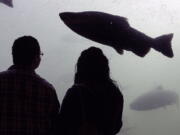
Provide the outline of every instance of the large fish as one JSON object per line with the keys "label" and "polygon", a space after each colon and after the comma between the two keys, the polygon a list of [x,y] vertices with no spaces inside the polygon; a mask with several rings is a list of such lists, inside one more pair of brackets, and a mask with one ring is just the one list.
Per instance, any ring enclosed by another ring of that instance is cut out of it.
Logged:
{"label": "large fish", "polygon": [[179,109],[179,97],[177,93],[172,91],[166,90],[165,90],[161,87],[160,87],[156,88],[156,89],[144,94],[140,96],[136,99],[130,104],[130,108],[133,110],[140,111],[146,111],[156,109],[163,107],[164,108],[169,105],[176,104]]}
{"label": "large fish", "polygon": [[106,45],[113,47],[118,53],[123,54],[123,50],[131,51],[137,55],[141,57],[143,57],[149,52],[150,48],[153,48],[168,57],[173,57],[173,52],[171,46],[171,41],[173,37],[173,33],[161,36],[156,38],[152,38],[137,30],[131,27],[127,21],[127,19],[123,17],[109,14],[101,12],[91,11],[87,11],[85,12],[64,12],[59,14],[64,23],[72,30],[80,35],[97,42]]}
{"label": "large fish", "polygon": [[0,2],[10,7],[13,7],[13,3],[12,0],[0,0]]}

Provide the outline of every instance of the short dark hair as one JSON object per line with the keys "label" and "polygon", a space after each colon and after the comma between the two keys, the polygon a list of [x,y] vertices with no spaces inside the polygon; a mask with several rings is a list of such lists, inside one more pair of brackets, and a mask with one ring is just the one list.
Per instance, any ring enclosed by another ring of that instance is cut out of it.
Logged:
{"label": "short dark hair", "polygon": [[12,47],[13,63],[17,65],[31,65],[33,61],[36,56],[40,55],[40,47],[38,41],[34,37],[30,36],[25,36],[21,37],[15,40]]}

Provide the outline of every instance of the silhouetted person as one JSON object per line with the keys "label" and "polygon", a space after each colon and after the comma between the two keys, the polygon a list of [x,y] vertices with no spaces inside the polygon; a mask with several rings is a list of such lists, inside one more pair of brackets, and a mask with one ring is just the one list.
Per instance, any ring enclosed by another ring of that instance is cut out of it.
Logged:
{"label": "silhouetted person", "polygon": [[90,47],[90,48],[82,52],[78,60],[76,67],[76,72],[75,77],[74,84],[67,92],[63,100],[61,109],[60,113],[63,130],[65,135],[113,135],[117,134],[120,130],[122,126],[123,99],[122,95],[118,88],[110,77],[110,73],[109,69],[108,60],[100,49],[94,47]]}
{"label": "silhouetted person", "polygon": [[35,73],[35,69],[39,66],[41,59],[41,54],[40,47],[38,41],[34,38],[30,36],[25,36],[17,39],[14,43],[12,49],[13,62],[14,64],[6,71],[0,73],[0,134],[3,135],[47,135],[51,132],[54,119],[56,118],[60,107],[55,90],[52,85]]}

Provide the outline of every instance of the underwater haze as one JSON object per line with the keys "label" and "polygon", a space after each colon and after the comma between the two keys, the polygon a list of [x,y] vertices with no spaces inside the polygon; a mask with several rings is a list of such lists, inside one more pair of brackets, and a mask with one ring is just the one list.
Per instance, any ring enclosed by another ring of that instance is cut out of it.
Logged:
{"label": "underwater haze", "polygon": [[[180,109],[178,104],[163,105],[163,106],[155,109],[143,110],[139,111],[130,109],[130,104],[140,96],[151,91],[160,86],[167,90],[177,94],[176,95],[180,96],[180,21],[180,0],[31,0],[27,1],[23,0],[13,0],[13,8],[10,8],[2,3],[0,3],[0,71],[6,70],[12,63],[11,50],[12,45],[15,39],[24,35],[31,35],[37,38],[44,54],[40,66],[36,72],[53,84],[57,92],[60,103],[61,102],[67,90],[73,83],[73,79],[75,71],[75,64],[81,52],[91,46],[95,46],[101,48],[109,60],[112,79],[117,82],[124,96],[125,103],[124,104],[123,118],[124,124],[121,131],[118,135],[179,135],[180,131]],[[119,55],[113,48],[91,41],[75,33],[67,27],[59,17],[59,12],[65,12],[68,11],[74,12],[89,11],[99,11],[121,16],[128,18],[129,24],[133,27],[153,38],[157,37],[164,34],[174,33],[174,36],[172,40],[172,47],[174,54],[174,58],[169,58],[164,56],[160,53],[151,49],[149,53],[143,58],[137,56],[131,52],[125,51],[123,55]]]}

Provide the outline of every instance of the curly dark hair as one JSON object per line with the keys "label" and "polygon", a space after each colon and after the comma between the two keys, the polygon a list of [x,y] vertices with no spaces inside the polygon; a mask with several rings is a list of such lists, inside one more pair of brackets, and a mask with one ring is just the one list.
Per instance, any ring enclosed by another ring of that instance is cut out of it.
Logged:
{"label": "curly dark hair", "polygon": [[106,57],[103,53],[101,49],[94,47],[90,47],[82,52],[80,56],[76,65],[76,69],[75,78],[74,82],[77,83],[100,83],[109,82],[113,83],[112,79],[110,77],[109,63],[107,58]]}

